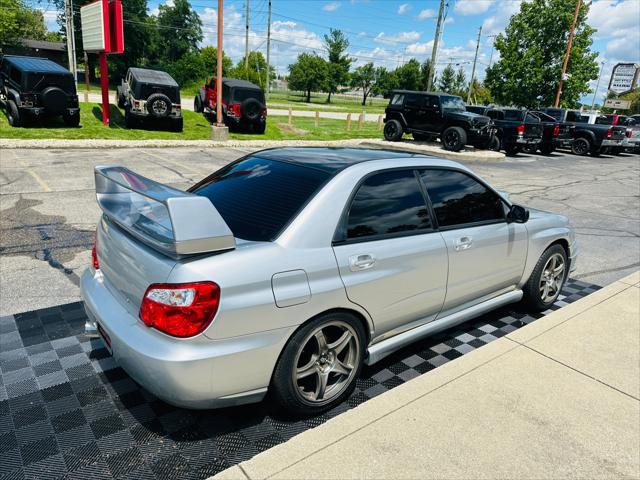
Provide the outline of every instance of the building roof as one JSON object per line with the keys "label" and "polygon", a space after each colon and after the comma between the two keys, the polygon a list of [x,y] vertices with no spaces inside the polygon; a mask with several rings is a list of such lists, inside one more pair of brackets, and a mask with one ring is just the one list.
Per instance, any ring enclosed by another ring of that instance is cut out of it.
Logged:
{"label": "building roof", "polygon": [[46,58],[32,57],[8,55],[2,56],[2,61],[10,63],[18,69],[24,72],[45,73],[51,73],[72,75],[70,71],[58,64]]}
{"label": "building roof", "polygon": [[58,42],[44,41],[28,39],[21,39],[20,42],[22,46],[29,48],[41,50],[58,51],[62,52],[66,51],[66,47],[64,42]]}
{"label": "building roof", "polygon": [[286,162],[321,170],[333,175],[355,164],[367,161],[400,158],[432,158],[426,155],[407,152],[378,149],[345,148],[335,147],[291,147],[289,148],[276,148],[255,152],[254,156],[269,160]]}
{"label": "building roof", "polygon": [[139,68],[132,67],[128,69],[132,74],[136,81],[148,83],[157,83],[169,86],[173,86],[178,87],[177,83],[168,73],[163,71]]}

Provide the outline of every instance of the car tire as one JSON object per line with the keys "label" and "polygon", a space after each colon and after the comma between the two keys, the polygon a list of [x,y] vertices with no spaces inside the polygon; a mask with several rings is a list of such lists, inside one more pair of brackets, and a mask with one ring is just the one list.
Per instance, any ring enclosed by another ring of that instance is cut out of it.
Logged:
{"label": "car tire", "polygon": [[554,152],[556,147],[548,145],[544,145],[542,146],[541,146],[540,150],[543,155],[547,156]]}
{"label": "car tire", "polygon": [[520,146],[513,144],[508,144],[503,147],[507,156],[513,156],[518,154],[520,150]]}
{"label": "car tire", "polygon": [[204,109],[202,100],[199,94],[197,94],[194,98],[194,112],[198,113],[202,113]]}
{"label": "car tire", "polygon": [[308,322],[296,331],[283,349],[273,374],[269,392],[272,398],[281,409],[296,416],[317,415],[336,406],[342,402],[353,392],[363,364],[366,347],[366,333],[362,322],[353,315],[345,312],[335,312],[321,315]]}
{"label": "car tire", "polygon": [[611,147],[610,152],[612,155],[619,156],[624,151],[623,147]]}
{"label": "car tire", "polygon": [[118,86],[116,90],[116,98],[117,106],[121,109],[125,107],[125,97],[123,93],[122,88],[121,86]]}
{"label": "car tire", "polygon": [[173,132],[182,132],[183,130],[183,117],[180,117],[176,118],[172,118],[170,121],[170,130]]}
{"label": "car tire", "polygon": [[130,113],[130,109],[127,107],[125,107],[125,114],[124,118],[125,122],[125,126],[129,129],[133,129],[138,127],[138,122],[136,118]]}
{"label": "car tire", "polygon": [[538,149],[537,145],[524,145],[526,146],[522,147],[522,151],[528,154],[532,154],[532,155],[536,153]]}
{"label": "car tire", "polygon": [[384,126],[383,133],[385,140],[395,142],[401,139],[404,132],[402,125],[398,120],[392,119],[386,122]]}
{"label": "car tire", "polygon": [[254,132],[258,134],[264,134],[266,129],[266,123],[267,122],[263,123],[254,124]]}
{"label": "car tire", "polygon": [[495,135],[493,135],[489,141],[488,144],[487,149],[493,151],[499,151],[501,147],[501,142],[499,138]]}
{"label": "car tire", "polygon": [[412,136],[415,141],[424,142],[432,141],[432,135],[427,134],[415,133],[416,132],[412,133]]}
{"label": "car tire", "polygon": [[168,96],[164,94],[160,93],[155,93],[150,95],[147,99],[146,107],[149,114],[156,118],[166,118],[171,112],[172,107],[172,103]]}
{"label": "car tire", "polygon": [[[557,299],[568,276],[569,265],[565,249],[560,244],[555,244],[546,249],[539,259],[523,289],[524,296],[523,300],[526,306],[531,310],[539,312],[547,310]],[[555,268],[553,262],[562,262],[560,263],[555,263]],[[562,269],[558,271],[561,265]]]}
{"label": "car tire", "polygon": [[259,118],[263,107],[261,103],[255,98],[246,98],[241,104],[240,110],[243,119],[252,122],[257,121]]}
{"label": "car tire", "polygon": [[64,124],[68,127],[78,127],[80,123],[80,113],[79,111],[73,114],[72,114],[65,112],[62,116]]}
{"label": "car tire", "polygon": [[22,119],[19,111],[16,104],[13,100],[8,100],[7,103],[7,111],[6,111],[8,123],[13,127],[20,127],[22,124]]}
{"label": "car tire", "polygon": [[457,152],[463,149],[467,142],[467,135],[464,129],[456,126],[452,126],[445,129],[442,134],[441,139],[442,145],[445,150]]}
{"label": "car tire", "polygon": [[571,150],[574,155],[578,155],[583,156],[588,154],[592,149],[591,144],[589,140],[583,137],[579,137],[574,139],[571,145]]}

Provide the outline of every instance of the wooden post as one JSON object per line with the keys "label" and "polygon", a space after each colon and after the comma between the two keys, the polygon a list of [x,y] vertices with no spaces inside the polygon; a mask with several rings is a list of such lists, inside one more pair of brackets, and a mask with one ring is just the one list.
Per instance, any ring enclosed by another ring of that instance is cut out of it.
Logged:
{"label": "wooden post", "polygon": [[357,129],[361,131],[363,119],[363,113],[359,114],[358,119]]}
{"label": "wooden post", "polygon": [[319,123],[320,113],[321,112],[317,111],[315,113],[315,127],[317,128],[319,127]]}
{"label": "wooden post", "polygon": [[291,125],[292,125],[292,111],[291,106],[288,111],[288,124]]}
{"label": "wooden post", "polygon": [[351,128],[351,113],[348,113],[347,117],[346,118],[346,131],[349,132]]}
{"label": "wooden post", "polygon": [[378,130],[382,130],[383,120],[383,116],[381,115],[378,116],[377,124],[377,128]]}

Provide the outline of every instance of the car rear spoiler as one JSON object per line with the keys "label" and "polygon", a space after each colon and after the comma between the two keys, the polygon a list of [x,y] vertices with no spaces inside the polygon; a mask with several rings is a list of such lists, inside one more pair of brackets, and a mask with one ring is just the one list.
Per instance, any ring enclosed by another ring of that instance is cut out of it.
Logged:
{"label": "car rear spoiler", "polygon": [[139,175],[120,165],[95,166],[96,195],[98,204],[106,216],[137,239],[161,253],[174,258],[190,255],[235,249],[235,239],[230,229],[214,206],[208,198],[177,190]]}

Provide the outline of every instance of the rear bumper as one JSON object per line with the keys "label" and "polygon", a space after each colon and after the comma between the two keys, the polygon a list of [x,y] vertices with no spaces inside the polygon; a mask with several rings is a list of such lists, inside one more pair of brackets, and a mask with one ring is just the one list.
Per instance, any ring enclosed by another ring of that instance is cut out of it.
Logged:
{"label": "rear bumper", "polygon": [[81,292],[88,318],[87,328],[91,332],[98,323],[110,338],[112,355],[117,363],[139,384],[164,401],[177,406],[196,409],[229,406],[260,401],[266,393],[274,367],[282,349],[295,328],[286,328],[220,340],[211,340],[202,335],[189,339],[179,339],[168,336],[147,327],[124,308],[105,286],[103,276],[90,268],[83,274],[81,281]]}
{"label": "rear bumper", "polygon": [[621,146],[623,142],[623,140],[622,139],[618,140],[608,139],[606,139],[602,141],[601,145],[602,147],[609,146]]}
{"label": "rear bumper", "polygon": [[50,111],[45,107],[29,107],[19,106],[18,109],[20,113],[36,117],[40,116],[53,114],[58,115],[66,114],[71,115],[75,115],[79,113],[80,109],[77,107],[69,107],[65,108],[61,111],[54,113]]}
{"label": "rear bumper", "polygon": [[542,142],[542,138],[540,137],[535,137],[531,138],[527,137],[522,137],[518,136],[515,140],[515,143],[519,145],[536,145]]}

